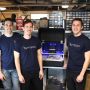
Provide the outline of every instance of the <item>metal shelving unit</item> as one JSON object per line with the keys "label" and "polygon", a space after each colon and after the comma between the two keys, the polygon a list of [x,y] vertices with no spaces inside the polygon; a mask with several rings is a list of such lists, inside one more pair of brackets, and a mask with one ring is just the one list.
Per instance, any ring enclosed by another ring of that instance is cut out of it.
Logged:
{"label": "metal shelving unit", "polygon": [[76,12],[72,11],[67,11],[66,16],[66,28],[67,32],[69,30],[71,30],[71,21],[75,18],[81,18],[83,20],[84,24],[84,29],[85,31],[89,31],[90,29],[90,12],[86,11],[74,11]]}
{"label": "metal shelving unit", "polygon": [[52,28],[64,28],[64,24],[63,13],[60,11],[52,11],[49,15],[49,27]]}

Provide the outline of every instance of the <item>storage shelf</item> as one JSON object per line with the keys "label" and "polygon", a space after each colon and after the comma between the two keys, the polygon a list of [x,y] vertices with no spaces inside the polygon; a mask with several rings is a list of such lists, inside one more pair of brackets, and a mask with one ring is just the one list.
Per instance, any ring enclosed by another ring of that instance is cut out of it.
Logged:
{"label": "storage shelf", "polygon": [[63,20],[63,16],[62,12],[58,11],[54,11],[50,13],[49,16],[49,27],[59,28],[63,28],[64,27],[63,23],[64,25]]}
{"label": "storage shelf", "polygon": [[90,29],[90,12],[85,11],[87,12],[83,11],[85,12],[79,12],[81,11],[76,12],[72,11],[74,12],[67,12],[66,15],[66,30],[71,30],[71,23],[74,18],[81,18],[83,20],[84,24],[84,29],[85,31],[89,31]]}

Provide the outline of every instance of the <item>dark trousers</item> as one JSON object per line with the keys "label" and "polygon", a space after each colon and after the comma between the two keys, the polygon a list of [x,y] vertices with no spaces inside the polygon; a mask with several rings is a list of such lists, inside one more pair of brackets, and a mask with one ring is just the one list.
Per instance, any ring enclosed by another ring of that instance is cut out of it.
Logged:
{"label": "dark trousers", "polygon": [[79,74],[79,72],[69,71],[67,69],[66,77],[66,81],[68,90],[85,90],[85,85],[86,79],[86,75],[85,73],[84,78],[82,82],[78,83],[76,80],[76,79]]}
{"label": "dark trousers", "polygon": [[0,82],[0,88],[3,88],[3,85],[1,79]]}
{"label": "dark trousers", "polygon": [[39,79],[39,75],[40,74],[36,73],[31,75],[25,74],[24,73],[25,83],[26,84],[21,84],[21,90],[43,90],[43,80],[41,80]]}

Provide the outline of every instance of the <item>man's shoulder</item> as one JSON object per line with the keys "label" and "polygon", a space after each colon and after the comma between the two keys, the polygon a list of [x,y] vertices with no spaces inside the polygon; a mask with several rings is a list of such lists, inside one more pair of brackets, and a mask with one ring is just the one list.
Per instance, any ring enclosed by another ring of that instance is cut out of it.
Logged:
{"label": "man's shoulder", "polygon": [[73,38],[74,36],[72,34],[68,36],[67,39],[68,40]]}
{"label": "man's shoulder", "polygon": [[86,35],[82,34],[83,38],[88,39],[89,39]]}
{"label": "man's shoulder", "polygon": [[83,34],[81,40],[82,38],[83,42],[88,42],[89,44],[90,40],[87,36]]}
{"label": "man's shoulder", "polygon": [[0,40],[4,39],[5,37],[5,35],[3,34],[0,36]]}
{"label": "man's shoulder", "polygon": [[32,36],[32,39],[37,41],[38,39],[39,41],[39,38],[34,36]]}
{"label": "man's shoulder", "polygon": [[20,36],[21,38],[21,34],[20,34],[16,32],[15,33],[14,31],[13,36]]}

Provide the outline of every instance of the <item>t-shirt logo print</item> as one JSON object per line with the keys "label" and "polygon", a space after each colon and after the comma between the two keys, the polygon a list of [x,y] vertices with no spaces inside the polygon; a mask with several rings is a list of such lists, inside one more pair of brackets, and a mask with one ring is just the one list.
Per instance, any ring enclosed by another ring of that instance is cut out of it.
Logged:
{"label": "t-shirt logo print", "polygon": [[35,46],[31,46],[25,47],[24,45],[23,49],[27,50],[28,49],[35,49],[37,47]]}
{"label": "t-shirt logo print", "polygon": [[80,47],[80,45],[76,44],[74,44],[70,43],[69,45],[73,47]]}

